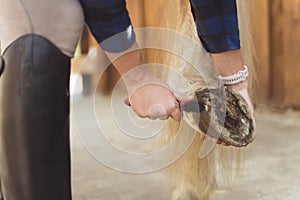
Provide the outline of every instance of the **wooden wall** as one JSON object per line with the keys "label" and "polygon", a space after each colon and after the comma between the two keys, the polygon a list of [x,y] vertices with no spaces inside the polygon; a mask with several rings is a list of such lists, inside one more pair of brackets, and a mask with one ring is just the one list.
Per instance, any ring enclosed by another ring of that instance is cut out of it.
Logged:
{"label": "wooden wall", "polygon": [[254,1],[250,1],[251,7],[252,30],[255,49],[257,58],[256,63],[256,67],[258,83],[257,85],[258,95],[258,102],[266,104],[270,104],[279,107],[293,107],[300,108],[300,93],[298,90],[298,86],[300,86],[300,0],[291,0],[287,1],[281,0],[256,0]]}
{"label": "wooden wall", "polygon": [[254,63],[256,71],[256,82],[257,80],[256,87],[256,99],[255,99],[257,103],[265,103],[269,102],[270,98],[270,56],[270,28],[269,19],[270,21],[269,14],[269,0],[249,0],[250,5],[251,25],[252,30],[253,42],[255,50],[255,54]]}
{"label": "wooden wall", "polygon": [[300,94],[299,90],[300,82],[300,0],[291,0],[287,1],[281,0],[272,0],[272,4],[270,4],[271,12],[270,11],[271,41],[270,49],[271,55],[271,73],[272,77],[271,82],[271,97],[274,103],[278,105],[300,107]]}

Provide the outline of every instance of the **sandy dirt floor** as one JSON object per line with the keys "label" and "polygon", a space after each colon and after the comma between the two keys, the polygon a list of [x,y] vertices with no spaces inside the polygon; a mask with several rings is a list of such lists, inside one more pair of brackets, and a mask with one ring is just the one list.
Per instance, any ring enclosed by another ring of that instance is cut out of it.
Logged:
{"label": "sandy dirt floor", "polygon": [[[211,196],[210,200],[295,200],[300,199],[300,129],[300,117],[298,113],[294,112],[287,112],[280,114],[268,111],[258,111],[256,115],[257,121],[257,137],[253,144],[248,148],[245,166],[245,176],[239,181],[217,191]],[[170,191],[165,189],[165,177],[164,173],[160,171],[147,174],[138,175],[122,173],[104,166],[90,155],[81,143],[77,132],[74,127],[76,123],[84,124],[88,127],[90,122],[86,108],[90,98],[77,98],[71,102],[81,114],[76,117],[75,123],[73,118],[71,135],[72,139],[72,155],[73,169],[72,173],[73,183],[73,194],[75,200],[167,200],[170,195]],[[113,129],[114,123],[112,119],[106,117],[103,121],[104,125]],[[100,105],[100,114],[104,116],[110,109]],[[96,104],[109,101],[109,98],[100,96]],[[115,156],[115,162],[130,162],[119,158]],[[102,151],[109,151],[106,148]],[[87,131],[92,131],[87,128]],[[108,154],[111,152],[104,152]]]}

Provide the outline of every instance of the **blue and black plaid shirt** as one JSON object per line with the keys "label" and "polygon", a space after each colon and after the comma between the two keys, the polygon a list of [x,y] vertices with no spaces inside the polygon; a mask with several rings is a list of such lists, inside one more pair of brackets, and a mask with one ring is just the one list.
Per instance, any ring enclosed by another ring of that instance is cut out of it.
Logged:
{"label": "blue and black plaid shirt", "polygon": [[235,50],[240,48],[240,44],[237,13],[236,0],[190,0],[193,14],[197,28],[198,35],[203,45],[207,51],[213,53],[217,53],[229,50]]}
{"label": "blue and black plaid shirt", "polygon": [[[235,0],[190,0],[191,6],[197,29],[198,35],[205,49],[211,53],[217,53],[229,50],[235,50],[240,48],[240,44],[239,35],[236,2]],[[131,30],[131,23],[126,6],[125,0],[80,0],[84,10],[86,22],[94,36],[104,50],[117,52],[129,48],[135,40],[134,32]],[[106,39],[119,33],[119,37],[115,37],[106,43]],[[132,33],[130,38],[128,36],[128,31]]]}

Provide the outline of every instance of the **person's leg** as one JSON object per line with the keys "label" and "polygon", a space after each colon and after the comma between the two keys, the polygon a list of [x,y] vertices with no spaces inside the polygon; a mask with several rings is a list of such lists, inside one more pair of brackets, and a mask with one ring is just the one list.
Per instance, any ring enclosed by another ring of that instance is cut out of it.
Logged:
{"label": "person's leg", "polygon": [[70,165],[69,148],[69,98],[68,90],[69,68],[70,61],[68,57],[64,55],[51,43],[45,38],[33,34],[24,36],[15,41],[8,47],[3,55],[5,69],[1,77],[0,84],[1,97],[0,98],[1,114],[2,118],[0,123],[1,129],[1,175],[3,194],[5,199],[10,200],[61,199],[70,199],[70,173],[69,169]]}
{"label": "person's leg", "polygon": [[3,198],[1,186],[1,180],[0,182],[0,200],[3,200]]}
{"label": "person's leg", "polygon": [[28,34],[35,34],[43,36],[53,43],[56,46],[65,54],[70,57],[73,56],[77,43],[82,31],[84,20],[82,8],[78,0],[50,0],[52,1],[44,0],[0,0],[0,33],[1,49],[3,53],[8,46],[19,37]]}
{"label": "person's leg", "polygon": [[[56,0],[50,1],[42,0],[0,0],[1,5],[0,14],[0,39],[2,44],[4,68],[0,78],[0,143],[1,182],[4,200],[66,200],[71,199],[70,172],[69,127],[69,84],[70,58],[75,50],[76,44],[80,35],[83,24],[81,7],[76,0]],[[15,17],[21,17],[19,25]]]}

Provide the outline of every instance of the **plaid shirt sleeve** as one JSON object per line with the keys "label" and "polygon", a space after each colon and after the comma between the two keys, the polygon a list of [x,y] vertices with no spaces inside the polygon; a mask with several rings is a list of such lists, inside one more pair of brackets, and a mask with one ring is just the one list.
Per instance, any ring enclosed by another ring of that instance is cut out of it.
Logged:
{"label": "plaid shirt sleeve", "polygon": [[127,49],[132,46],[135,41],[135,34],[133,30],[126,5],[126,0],[80,0],[82,6],[84,11],[85,19],[86,23],[90,30],[102,49],[111,52],[121,52]]}
{"label": "plaid shirt sleeve", "polygon": [[195,21],[198,35],[204,47],[208,52],[213,53],[218,53],[223,52],[229,50],[235,50],[240,48],[240,42],[238,24],[237,9],[235,0],[190,0],[191,5],[193,14]]}

